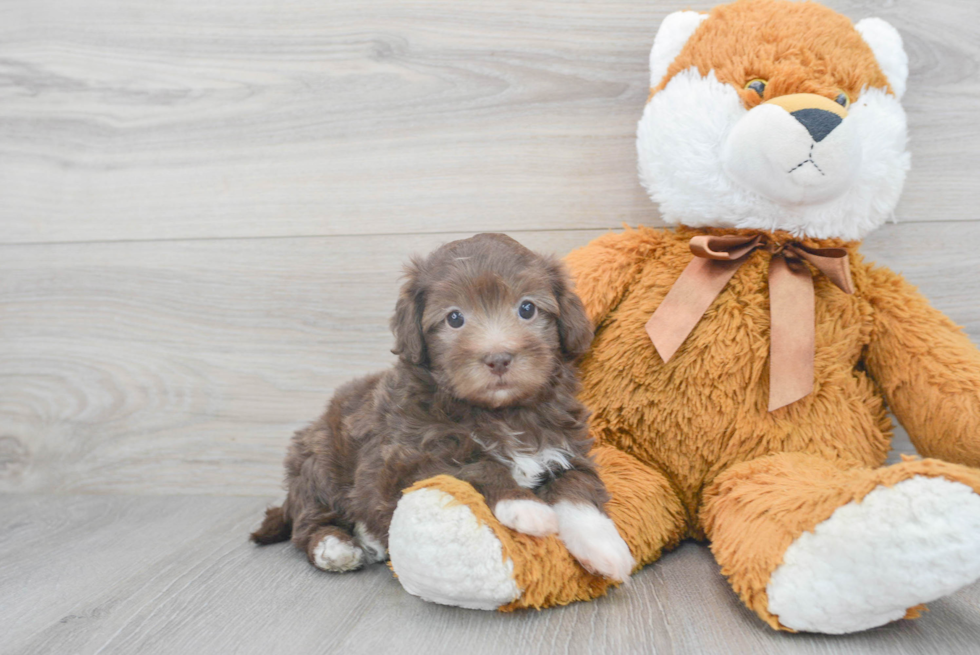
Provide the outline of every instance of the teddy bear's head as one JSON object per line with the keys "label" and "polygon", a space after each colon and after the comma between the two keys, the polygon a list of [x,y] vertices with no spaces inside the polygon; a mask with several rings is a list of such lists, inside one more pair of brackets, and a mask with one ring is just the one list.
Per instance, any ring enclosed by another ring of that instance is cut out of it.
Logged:
{"label": "teddy bear's head", "polygon": [[667,15],[656,36],[650,57],[651,94],[638,128],[639,169],[642,182],[668,222],[698,227],[714,226],[788,231],[801,237],[859,239],[881,224],[893,213],[910,163],[906,147],[906,118],[900,103],[909,69],[899,33],[882,19],[870,18],[856,23],[819,4],[786,0],[739,0],[704,14],[686,10]]}

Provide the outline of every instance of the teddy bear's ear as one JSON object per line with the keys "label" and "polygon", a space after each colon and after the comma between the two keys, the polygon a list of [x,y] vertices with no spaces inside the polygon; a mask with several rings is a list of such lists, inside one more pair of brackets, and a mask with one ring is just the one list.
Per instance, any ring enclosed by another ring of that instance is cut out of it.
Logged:
{"label": "teddy bear's ear", "polygon": [[650,55],[650,88],[658,86],[666,74],[670,65],[680,52],[690,37],[701,23],[709,15],[691,11],[678,11],[670,14],[663,20],[655,38]]}
{"label": "teddy bear's ear", "polygon": [[879,18],[867,18],[858,22],[855,27],[865,41],[871,48],[880,67],[886,76],[897,98],[901,99],[905,91],[908,74],[908,58],[903,48],[902,38],[897,30],[887,22]]}

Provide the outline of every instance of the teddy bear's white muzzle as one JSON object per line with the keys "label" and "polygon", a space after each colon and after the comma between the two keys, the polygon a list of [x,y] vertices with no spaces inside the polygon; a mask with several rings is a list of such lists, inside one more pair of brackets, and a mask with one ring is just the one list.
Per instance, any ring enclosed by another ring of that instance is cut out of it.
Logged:
{"label": "teddy bear's white muzzle", "polygon": [[845,117],[817,108],[807,108],[791,112],[776,104],[764,103],[747,112],[736,124],[729,134],[722,151],[722,162],[725,173],[738,184],[775,202],[787,205],[811,205],[828,201],[843,194],[852,183],[861,161],[861,145],[852,123]]}

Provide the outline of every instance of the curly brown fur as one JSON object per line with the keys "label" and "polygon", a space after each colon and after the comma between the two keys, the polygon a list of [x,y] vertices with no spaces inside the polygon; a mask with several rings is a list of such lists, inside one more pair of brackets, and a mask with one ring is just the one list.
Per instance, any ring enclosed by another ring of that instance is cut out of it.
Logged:
{"label": "curly brown fur", "polygon": [[[271,508],[253,540],[261,545],[290,538],[319,567],[345,571],[384,555],[391,518],[403,489],[420,480],[444,473],[472,483],[493,509],[499,501],[521,499],[554,504],[561,500],[590,503],[601,509],[608,497],[589,456],[588,412],[576,398],[578,390],[575,362],[591,344],[592,327],[559,261],[535,254],[504,235],[484,234],[444,245],[424,259],[415,258],[409,266],[391,323],[399,359],[392,369],[350,382],[338,389],[323,417],[293,437],[285,463],[288,495],[282,508]],[[331,537],[360,549],[359,560],[340,568],[317,560],[321,540]]]}

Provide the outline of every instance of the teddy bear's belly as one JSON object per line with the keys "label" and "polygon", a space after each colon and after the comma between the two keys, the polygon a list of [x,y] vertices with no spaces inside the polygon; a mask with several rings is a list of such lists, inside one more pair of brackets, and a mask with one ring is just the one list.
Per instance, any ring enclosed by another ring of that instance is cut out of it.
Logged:
{"label": "teddy bear's belly", "polygon": [[870,333],[870,321],[860,301],[817,284],[817,342],[814,392],[800,401],[772,413],[768,412],[769,374],[768,358],[769,338],[768,302],[763,298],[737,298],[729,289],[722,293],[671,361],[664,365],[643,328],[659,301],[653,293],[631,292],[597,332],[593,347],[582,363],[583,400],[593,412],[592,429],[598,442],[615,446],[664,471],[681,496],[692,519],[697,513],[703,487],[731,464],[777,452],[804,452],[831,458],[845,458],[874,467],[885,461],[892,429],[882,399],[862,369],[860,358]]}

